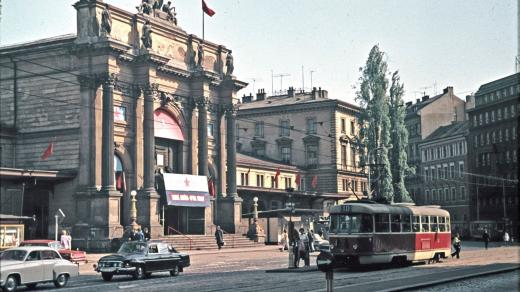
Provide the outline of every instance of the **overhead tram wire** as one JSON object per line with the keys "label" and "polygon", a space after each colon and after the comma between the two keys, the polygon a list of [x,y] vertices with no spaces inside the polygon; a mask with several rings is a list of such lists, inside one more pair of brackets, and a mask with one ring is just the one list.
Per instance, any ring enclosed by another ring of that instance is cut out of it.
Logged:
{"label": "overhead tram wire", "polygon": [[[83,75],[74,73],[34,62],[23,59],[18,59],[16,60],[26,62],[37,65],[66,74],[69,74],[80,77],[86,77]],[[47,75],[17,68],[17,70],[42,77],[53,79],[59,81],[68,83],[79,86],[79,83],[54,77],[51,77]],[[464,172],[465,175],[475,176],[497,180],[518,183],[518,181],[497,177],[475,174]],[[77,104],[51,98],[47,96],[43,96],[31,94],[18,90],[19,93],[40,98],[47,99],[62,103],[67,103],[74,106],[77,106]],[[235,120],[255,124],[257,120],[242,118],[238,118]],[[293,127],[288,130],[306,134],[308,130],[298,129]],[[282,129],[280,125],[264,122],[264,124],[275,128]],[[325,136],[316,133],[312,135],[323,137],[327,139],[334,138],[329,135]],[[87,108],[94,108],[92,109],[103,111],[102,109],[95,107],[79,105],[80,107]],[[470,184],[488,186],[496,186],[491,184],[471,183],[467,183]],[[326,158],[333,158],[333,155],[317,154]],[[118,82],[129,85],[138,85],[133,83],[125,82],[119,80]],[[292,148],[292,149],[306,153],[305,149]],[[187,98],[191,98],[190,96],[186,96],[175,94],[172,95]],[[266,144],[277,146],[277,144],[268,142],[266,140]],[[15,91],[8,88],[1,88],[1,89],[14,92]],[[254,138],[244,137],[240,137],[244,139],[255,140]],[[14,70],[12,67],[1,65],[0,66]],[[415,174],[421,176],[426,177],[425,175]],[[131,95],[127,95],[125,96],[135,97]],[[192,127],[192,129],[197,129],[197,127]],[[110,112],[114,113],[113,108]],[[454,182],[458,180],[450,180]]]}

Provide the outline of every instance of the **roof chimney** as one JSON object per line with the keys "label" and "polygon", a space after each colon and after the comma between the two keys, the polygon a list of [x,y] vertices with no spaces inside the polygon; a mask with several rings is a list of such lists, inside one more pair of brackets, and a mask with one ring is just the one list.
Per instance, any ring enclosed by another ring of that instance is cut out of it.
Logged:
{"label": "roof chimney", "polygon": [[265,89],[259,89],[257,94],[256,101],[258,101],[265,100],[266,96]]}
{"label": "roof chimney", "polygon": [[289,88],[287,92],[288,97],[294,97],[295,95],[295,91],[293,87],[292,86],[290,87]]}
{"label": "roof chimney", "polygon": [[311,94],[311,99],[314,100],[317,98],[317,91],[316,87],[313,87]]}
{"label": "roof chimney", "polygon": [[451,86],[447,86],[449,87],[446,87],[443,91],[444,94],[448,93],[453,94],[453,87]]}
{"label": "roof chimney", "polygon": [[409,101],[410,102],[406,102],[406,107],[407,107],[411,106],[413,102]]}
{"label": "roof chimney", "polygon": [[422,97],[422,100],[423,102],[429,99],[429,95],[426,95]]}
{"label": "roof chimney", "polygon": [[420,103],[420,99],[416,99],[416,103]]}
{"label": "roof chimney", "polygon": [[253,102],[252,101],[252,97],[253,97],[251,93],[249,94],[251,95],[246,96],[244,93],[244,96],[242,98],[242,102],[245,103]]}

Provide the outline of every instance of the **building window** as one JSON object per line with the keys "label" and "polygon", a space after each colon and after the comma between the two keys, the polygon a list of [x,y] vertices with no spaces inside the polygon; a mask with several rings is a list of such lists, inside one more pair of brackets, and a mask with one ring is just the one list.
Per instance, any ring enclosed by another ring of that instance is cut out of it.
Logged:
{"label": "building window", "polygon": [[478,138],[476,134],[474,137],[474,148],[477,148],[478,146]]}
{"label": "building window", "polygon": [[448,202],[450,198],[449,195],[449,190],[450,189],[446,188],[444,190],[444,199],[445,203],[447,200]]}
{"label": "building window", "polygon": [[511,105],[510,108],[511,117],[514,117],[515,115],[515,109],[514,105]]}
{"label": "building window", "polygon": [[259,187],[264,187],[264,175],[257,174],[256,177],[256,186]]}
{"label": "building window", "polygon": [[512,154],[513,158],[513,162],[516,163],[517,161],[517,151],[515,150],[512,151],[513,155]]}
{"label": "building window", "polygon": [[343,117],[341,120],[341,133],[346,133],[346,121]]}
{"label": "building window", "polygon": [[425,181],[428,180],[429,176],[429,171],[427,167],[425,167],[424,170],[424,179]]}
{"label": "building window", "polygon": [[307,134],[316,134],[316,127],[317,121],[316,123],[316,118],[307,118],[306,122],[307,130]]}
{"label": "building window", "polygon": [[437,190],[433,190],[432,193],[432,201],[437,201]]}
{"label": "building window", "polygon": [[510,160],[510,151],[506,151],[506,162],[508,165],[511,161]]}
{"label": "building window", "polygon": [[496,133],[494,130],[492,133],[492,142],[493,144],[496,143]]}
{"label": "building window", "polygon": [[499,129],[498,132],[498,138],[499,142],[502,142],[502,129]]}
{"label": "building window", "polygon": [[512,140],[516,140],[517,136],[516,127],[513,127],[512,130]]}
{"label": "building window", "polygon": [[465,200],[466,197],[465,188],[466,187],[462,186],[460,188],[460,192],[461,200]]}
{"label": "building window", "polygon": [[207,127],[208,131],[208,136],[210,137],[214,137],[214,124],[212,123],[208,123]]}
{"label": "building window", "polygon": [[493,109],[491,112],[491,122],[494,122],[495,120],[495,112]]}
{"label": "building window", "polygon": [[442,169],[440,165],[438,165],[437,168],[437,172],[436,176],[438,179],[442,179],[443,178],[442,175]]}
{"label": "building window", "polygon": [[356,165],[356,151],[355,147],[351,147],[350,156],[350,162],[353,167],[357,166]]}
{"label": "building window", "polygon": [[271,188],[278,188],[278,179],[275,178],[275,176],[271,176]]}
{"label": "building window", "polygon": [[443,156],[441,157],[446,158],[447,156],[447,147],[444,145],[442,149]]}
{"label": "building window", "polygon": [[289,120],[282,120],[280,123],[280,136],[290,136],[290,131]]}
{"label": "building window", "polygon": [[451,200],[454,201],[456,200],[456,190],[455,188],[451,188]]}
{"label": "building window", "polygon": [[461,178],[464,174],[464,162],[460,161],[462,162],[459,162],[459,175]]}
{"label": "building window", "polygon": [[453,178],[455,177],[455,166],[456,165],[452,164],[450,166],[450,177]]}
{"label": "building window", "polygon": [[430,167],[431,179],[429,180],[434,180],[436,178],[435,173],[435,167],[431,166],[433,167]]}
{"label": "building window", "polygon": [[485,112],[485,123],[488,124],[489,122],[489,116],[488,112]]}
{"label": "building window", "polygon": [[480,135],[480,145],[483,146],[484,146],[484,136],[482,132]]}
{"label": "building window", "polygon": [[481,114],[479,114],[479,125],[482,125],[483,123],[483,115]]}
{"label": "building window", "polygon": [[317,145],[307,145],[306,150],[307,166],[310,167],[317,167],[318,161],[318,149]]}
{"label": "building window", "polygon": [[452,144],[450,144],[449,149],[449,155],[450,157],[454,156],[454,145]]}
{"label": "building window", "polygon": [[353,121],[351,121],[351,126],[350,131],[351,135],[355,135],[355,122]]}
{"label": "building window", "polygon": [[486,134],[486,144],[489,145],[490,143],[490,136],[488,131]]}
{"label": "building window", "polygon": [[444,172],[443,176],[445,179],[449,178],[449,172],[448,165],[444,165]]}
{"label": "building window", "polygon": [[343,169],[346,169],[347,163],[347,146],[345,145],[341,145],[341,165]]}
{"label": "building window", "polygon": [[291,148],[286,146],[282,146],[281,149],[281,159],[283,162],[290,163],[291,161]]}
{"label": "building window", "polygon": [[425,202],[429,202],[430,200],[430,192],[431,191],[427,190],[425,192]]}
{"label": "building window", "polygon": [[475,114],[473,117],[473,125],[475,128],[478,124],[477,123],[477,117]]}
{"label": "building window", "polygon": [[509,129],[506,128],[505,131],[504,135],[504,139],[506,142],[509,141]]}
{"label": "building window", "polygon": [[499,108],[497,111],[497,119],[499,122],[502,118],[502,110]]}
{"label": "building window", "polygon": [[249,174],[247,173],[241,173],[241,176],[240,185],[247,186],[249,185]]}
{"label": "building window", "polygon": [[348,183],[348,180],[346,179],[342,179],[342,191],[348,191],[348,185],[347,187]]}
{"label": "building window", "polygon": [[258,137],[264,137],[264,122],[262,121],[258,121],[256,122],[255,123],[255,136]]}
{"label": "building window", "polygon": [[504,119],[510,118],[509,117],[509,110],[507,106],[504,108]]}

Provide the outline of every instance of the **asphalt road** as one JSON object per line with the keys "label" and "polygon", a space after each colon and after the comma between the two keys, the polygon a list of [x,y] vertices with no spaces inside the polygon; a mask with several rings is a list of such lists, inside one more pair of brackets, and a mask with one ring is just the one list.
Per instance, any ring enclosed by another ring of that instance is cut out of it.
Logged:
{"label": "asphalt road", "polygon": [[[110,282],[104,282],[99,275],[92,273],[72,279],[66,288],[59,291],[194,291],[267,291],[271,292],[280,291],[324,291],[325,283],[325,275],[314,268],[293,270],[284,269],[287,265],[287,253],[269,250],[248,252],[192,255],[192,266],[178,277],[170,277],[168,273],[156,273],[149,279],[135,281],[125,276],[116,277]],[[518,267],[519,253],[519,247],[497,248],[492,248],[486,251],[477,246],[468,248],[462,254],[461,259],[447,259],[440,263],[430,265],[418,264],[399,268],[381,267],[371,267],[359,269],[345,269],[334,272],[334,283],[335,291],[376,291],[397,289],[405,287],[410,284],[447,279],[455,275],[470,274],[476,272],[483,272],[498,268]],[[35,290],[58,291],[50,284],[38,286]],[[512,278],[510,286],[518,282],[518,269]],[[461,281],[455,281],[443,287],[449,290]],[[479,287],[479,282],[475,278],[473,283],[474,287]],[[504,274],[495,274],[489,278],[500,277]],[[314,257],[310,263],[316,263]],[[27,290],[23,287],[21,291]]]}

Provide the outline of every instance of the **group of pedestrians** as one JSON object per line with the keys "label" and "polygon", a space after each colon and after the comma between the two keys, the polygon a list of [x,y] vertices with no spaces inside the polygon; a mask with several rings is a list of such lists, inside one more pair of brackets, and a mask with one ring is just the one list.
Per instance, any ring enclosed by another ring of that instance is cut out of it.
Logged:
{"label": "group of pedestrians", "polygon": [[[310,252],[314,251],[313,244],[314,239],[313,236],[313,231],[305,232],[305,228],[300,228],[298,233],[294,228],[293,235],[293,240],[292,244],[294,257],[294,264],[295,268],[299,268],[300,260],[302,259],[304,260],[304,264],[306,267],[310,266]],[[283,233],[286,233],[285,229]]]}
{"label": "group of pedestrians", "polygon": [[132,231],[128,238],[129,238],[130,241],[148,241],[151,239],[151,235],[147,227],[144,227],[142,230],[139,226],[139,228],[132,230]]}

